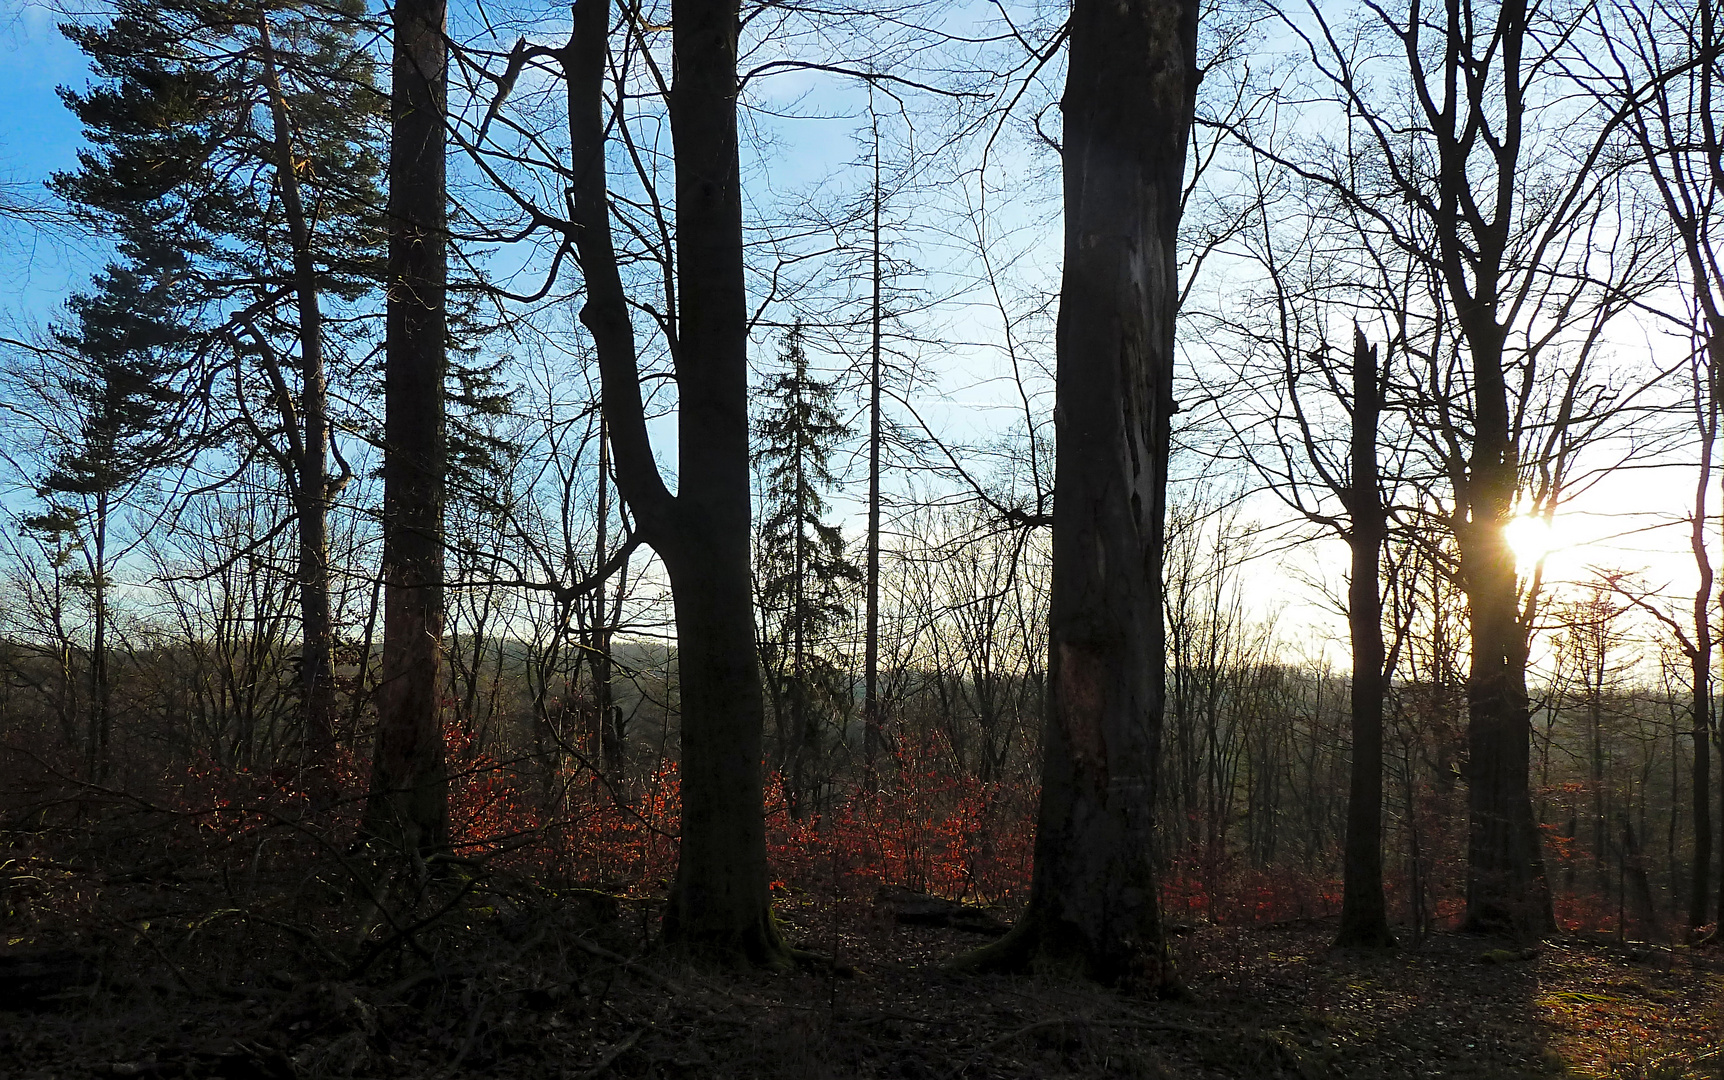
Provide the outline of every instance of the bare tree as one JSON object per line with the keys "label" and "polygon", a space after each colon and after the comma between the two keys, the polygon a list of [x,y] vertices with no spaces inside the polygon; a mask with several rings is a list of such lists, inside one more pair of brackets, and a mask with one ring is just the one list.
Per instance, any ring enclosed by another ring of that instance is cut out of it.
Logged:
{"label": "bare tree", "polygon": [[741,195],[736,122],[738,6],[734,0],[677,0],[672,9],[674,81],[669,88],[669,116],[676,159],[675,281],[666,283],[677,302],[672,349],[679,395],[679,489],[672,495],[655,463],[646,425],[634,331],[613,240],[605,162],[607,126],[603,93],[610,14],[609,0],[578,0],[571,39],[562,56],[568,88],[573,170],[573,236],[587,290],[581,317],[597,347],[606,420],[615,454],[616,480],[642,539],[660,555],[671,578],[676,611],[678,676],[681,688],[682,826],[678,872],[664,920],[665,938],[749,963],[782,968],[790,958],[770,913],[760,772],[764,703],[756,656],[750,568],[750,476],[747,377],[748,306],[744,288]]}
{"label": "bare tree", "polygon": [[[1526,668],[1542,586],[1539,570],[1521,580],[1504,529],[1517,513],[1549,515],[1581,485],[1577,455],[1621,427],[1631,395],[1601,379],[1594,363],[1605,326],[1646,288],[1653,247],[1616,208],[1618,187],[1598,168],[1618,117],[1574,106],[1553,83],[1556,53],[1566,47],[1579,19],[1515,0],[1482,8],[1462,0],[1430,14],[1417,4],[1400,14],[1374,7],[1350,26],[1338,26],[1316,2],[1278,13],[1350,120],[1342,136],[1295,160],[1245,136],[1248,143],[1352,207],[1359,221],[1419,268],[1428,285],[1429,346],[1408,372],[1424,402],[1419,427],[1453,498],[1444,515],[1458,546],[1458,579],[1468,596],[1473,655],[1468,687],[1469,872],[1467,926],[1537,936],[1555,925],[1528,785],[1530,730]],[[1354,40],[1381,40],[1387,53],[1352,48]],[[1592,242],[1608,231],[1612,245]]]}
{"label": "bare tree", "polygon": [[1596,13],[1595,49],[1579,50],[1573,66],[1606,107],[1621,114],[1630,159],[1647,180],[1651,199],[1674,235],[1676,269],[1687,303],[1667,317],[1678,332],[1691,338],[1689,403],[1699,458],[1688,536],[1699,579],[1688,633],[1674,627],[1689,663],[1694,828],[1688,921],[1691,929],[1707,923],[1711,905],[1713,826],[1710,797],[1714,641],[1711,610],[1714,576],[1705,533],[1719,423],[1721,381],[1724,377],[1724,195],[1724,136],[1719,95],[1724,89],[1717,0],[1601,4]]}
{"label": "bare tree", "polygon": [[1048,707],[1043,780],[1030,904],[1013,933],[969,960],[980,966],[1022,966],[1041,961],[1076,964],[1093,978],[1167,988],[1177,982],[1164,940],[1153,860],[1155,779],[1164,697],[1161,564],[1171,420],[1174,324],[1179,298],[1176,251],[1184,169],[1196,94],[1198,5],[1194,0],[1138,0],[1124,4],[1078,0],[1072,10],[1062,150],[1066,199],[1065,262],[1057,336],[1056,415],[1057,435]]}

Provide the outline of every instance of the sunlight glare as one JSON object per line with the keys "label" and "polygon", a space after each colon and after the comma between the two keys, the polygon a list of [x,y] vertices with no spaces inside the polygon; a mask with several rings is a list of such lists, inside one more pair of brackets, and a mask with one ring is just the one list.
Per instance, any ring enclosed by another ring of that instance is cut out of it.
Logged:
{"label": "sunlight glare", "polygon": [[1556,538],[1556,530],[1551,523],[1540,517],[1518,516],[1509,520],[1504,527],[1506,542],[1514,553],[1517,565],[1521,570],[1527,570],[1561,546]]}

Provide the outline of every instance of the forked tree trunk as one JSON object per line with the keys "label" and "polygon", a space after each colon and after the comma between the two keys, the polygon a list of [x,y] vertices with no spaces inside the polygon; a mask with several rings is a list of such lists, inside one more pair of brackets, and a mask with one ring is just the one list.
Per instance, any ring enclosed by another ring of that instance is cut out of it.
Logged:
{"label": "forked tree trunk", "polygon": [[443,516],[446,446],[443,391],[446,365],[446,203],[444,126],[447,70],[444,0],[397,0],[393,16],[394,39],[392,129],[389,175],[389,262],[386,325],[386,397],[383,524],[384,634],[372,776],[363,825],[366,833],[404,851],[429,852],[447,843],[447,786],[440,707],[443,622]]}
{"label": "forked tree trunk", "polygon": [[756,653],[750,553],[750,470],[747,404],[747,316],[742,264],[742,220],[736,125],[738,4],[733,0],[676,0],[672,9],[675,78],[669,105],[676,163],[676,245],[679,305],[673,354],[679,388],[679,493],[671,495],[655,465],[644,419],[634,336],[611,235],[605,167],[605,70],[609,0],[577,0],[570,43],[561,55],[568,83],[574,194],[574,239],[587,289],[581,319],[594,337],[619,490],[634,512],[638,535],[661,555],[670,577],[675,608],[680,695],[682,827],[679,866],[663,923],[666,940],[729,962],[786,967],[791,957],[772,920],[768,888],[761,768],[763,701]]}
{"label": "forked tree trunk", "polygon": [[[1403,41],[1414,70],[1450,87],[1449,96],[1418,96],[1422,121],[1429,125],[1441,166],[1432,206],[1441,286],[1449,296],[1470,364],[1472,438],[1464,457],[1449,462],[1456,495],[1450,524],[1458,546],[1460,579],[1468,601],[1473,656],[1467,682],[1469,844],[1465,926],[1473,930],[1537,937],[1555,927],[1529,785],[1531,726],[1526,680],[1529,629],[1521,609],[1515,558],[1503,532],[1514,511],[1521,462],[1505,357],[1507,336],[1526,294],[1512,285],[1518,269],[1509,248],[1521,186],[1509,182],[1523,167],[1527,82],[1528,7],[1525,0],[1504,0],[1485,23],[1457,4],[1412,20],[1417,29]],[[1479,186],[1469,158],[1483,146],[1497,181]],[[1457,102],[1453,88],[1462,77],[1471,90]],[[1495,131],[1500,120],[1500,137],[1478,139],[1481,124]],[[1422,64],[1436,55],[1442,59],[1427,73]]]}
{"label": "forked tree trunk", "polygon": [[1056,477],[1051,586],[1049,691],[1042,786],[1029,906],[1011,935],[959,961],[961,967],[1069,967],[1104,982],[1130,982],[1154,990],[1177,985],[1160,918],[1153,814],[1164,691],[1162,575],[1166,473],[1170,444],[1174,332],[1178,295],[1175,255],[1183,169],[1196,91],[1197,0],[1075,0],[1069,22],[1070,50],[1064,105],[1065,262],[1056,344]]}
{"label": "forked tree trunk", "polygon": [[1351,554],[1348,615],[1352,648],[1351,714],[1352,756],[1343,873],[1343,902],[1337,947],[1392,947],[1396,943],[1388,925],[1382,875],[1383,715],[1385,688],[1385,653],[1380,582],[1380,552],[1387,533],[1387,515],[1381,490],[1377,453],[1377,429],[1383,400],[1376,350],[1355,327],[1351,448],[1352,485],[1346,501],[1352,527],[1348,536]]}

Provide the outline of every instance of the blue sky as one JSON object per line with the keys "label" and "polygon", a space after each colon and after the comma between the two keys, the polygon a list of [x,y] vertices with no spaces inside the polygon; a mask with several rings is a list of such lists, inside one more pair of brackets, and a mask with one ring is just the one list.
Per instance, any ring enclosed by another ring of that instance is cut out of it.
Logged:
{"label": "blue sky", "polygon": [[[40,4],[0,0],[0,178],[23,197],[41,196],[43,181],[54,171],[74,167],[81,138],[78,124],[55,95],[57,85],[84,85],[88,71],[86,58],[57,31],[55,14]],[[14,226],[0,236],[0,313],[9,320],[19,316],[38,319],[50,312],[55,302],[88,277],[97,256],[87,245],[73,245]]]}

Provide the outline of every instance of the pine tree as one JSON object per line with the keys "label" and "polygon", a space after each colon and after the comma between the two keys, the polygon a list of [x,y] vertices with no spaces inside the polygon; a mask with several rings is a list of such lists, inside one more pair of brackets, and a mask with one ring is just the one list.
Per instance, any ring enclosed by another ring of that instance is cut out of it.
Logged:
{"label": "pine tree", "polygon": [[37,381],[33,391],[52,397],[69,410],[74,427],[58,433],[36,488],[43,512],[24,518],[24,525],[84,564],[71,579],[88,593],[91,612],[88,717],[84,748],[86,773],[98,783],[107,777],[112,725],[109,688],[110,578],[122,546],[113,530],[119,513],[154,468],[168,460],[175,449],[170,418],[180,397],[172,387],[186,337],[177,313],[179,260],[168,250],[148,244],[132,266],[113,265],[96,278],[92,291],[73,297],[67,306],[72,320],[52,333],[61,362],[50,380]]}
{"label": "pine tree", "polygon": [[826,638],[849,614],[846,590],[862,580],[861,570],[847,557],[841,529],[825,521],[829,508],[824,495],[837,483],[830,457],[849,433],[836,412],[834,382],[817,379],[810,372],[800,321],[786,333],[779,361],[783,370],[768,383],[764,392],[771,405],[755,425],[764,475],[765,515],[760,527],[757,578],[758,603],[762,611],[763,660],[770,679],[779,725],[781,765],[787,766],[786,799],[793,817],[802,814],[821,752],[821,721],[814,699],[822,695],[830,702],[844,693]]}
{"label": "pine tree", "polygon": [[81,121],[92,148],[79,154],[79,169],[54,176],[52,185],[86,223],[114,240],[125,272],[173,278],[184,329],[229,346],[203,355],[226,355],[236,365],[230,423],[278,466],[294,504],[299,536],[298,571],[303,628],[302,678],[306,740],[315,757],[332,745],[334,734],[333,634],[327,542],[327,512],[345,477],[330,477],[325,309],[332,303],[357,301],[372,288],[380,274],[380,145],[385,98],[375,85],[374,61],[360,42],[365,5],[357,0],[314,5],[295,0],[243,5],[227,0],[122,0],[105,24],[66,24],[62,29],[90,58],[98,81],[86,91],[63,89],[60,96]]}

